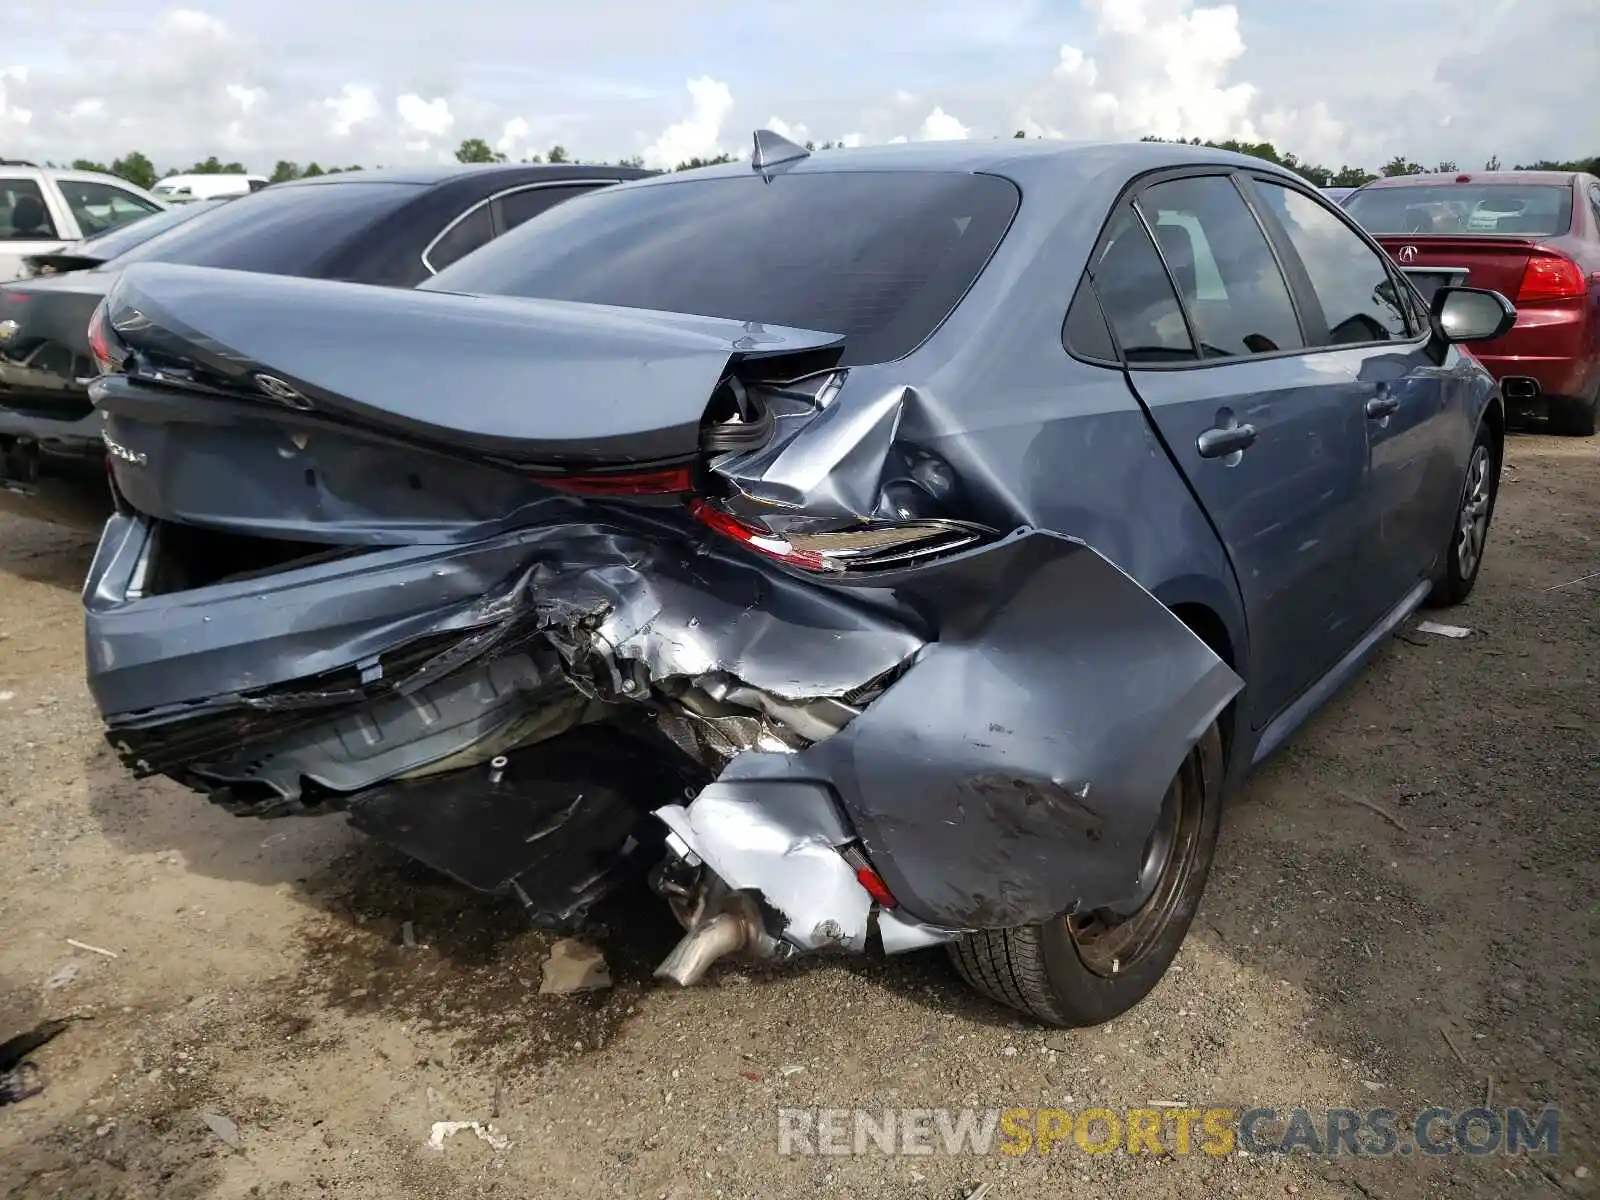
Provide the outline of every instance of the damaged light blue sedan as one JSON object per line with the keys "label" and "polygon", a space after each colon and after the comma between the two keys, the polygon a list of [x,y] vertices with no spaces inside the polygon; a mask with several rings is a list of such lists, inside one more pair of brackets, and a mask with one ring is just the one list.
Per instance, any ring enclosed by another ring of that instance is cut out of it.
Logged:
{"label": "damaged light blue sedan", "polygon": [[816,152],[760,131],[748,161],[605,188],[525,224],[412,291],[153,264],[130,268],[95,316],[90,336],[117,503],[84,588],[89,682],[120,758],[139,776],[168,775],[242,816],[343,811],[355,826],[477,889],[514,894],[543,925],[571,925],[623,878],[644,871],[687,929],[658,975],[691,984],[719,957],[947,946],[972,985],[1048,1024],[1091,1025],[1128,1010],[1159,981],[1191,924],[1216,847],[1221,802],[1421,604],[1463,601],[1480,571],[1499,478],[1503,407],[1491,377],[1456,344],[1503,334],[1516,312],[1498,293],[1444,287],[1426,304],[1378,247],[1310,184],[1268,163],[1201,147],[1001,141]]}

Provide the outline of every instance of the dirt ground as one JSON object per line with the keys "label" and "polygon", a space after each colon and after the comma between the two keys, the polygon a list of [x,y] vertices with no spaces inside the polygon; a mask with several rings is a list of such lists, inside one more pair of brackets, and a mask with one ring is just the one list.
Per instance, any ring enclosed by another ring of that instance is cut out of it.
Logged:
{"label": "dirt ground", "polygon": [[[675,933],[657,905],[616,904],[603,946],[617,984],[587,996],[541,996],[537,990],[550,939],[527,929],[515,909],[462,891],[357,838],[336,818],[257,822],[228,817],[171,784],[131,782],[104,745],[82,681],[78,590],[93,538],[15,519],[0,520],[0,1038],[55,1014],[87,1016],[38,1054],[48,1090],[0,1112],[0,1197],[206,1197],[965,1197],[987,1183],[987,1198],[1600,1196],[1600,835],[1600,577],[1600,488],[1600,440],[1513,439],[1485,572],[1473,600],[1447,617],[1475,631],[1464,641],[1405,632],[1250,785],[1228,813],[1211,889],[1177,966],[1144,1006],[1108,1027],[1064,1035],[1028,1026],[966,993],[941,953],[770,970],[726,965],[701,989],[671,991],[648,976]],[[1321,1158],[1089,1155],[1066,1143],[1047,1156],[780,1157],[778,1107],[1132,1107],[1159,1100],[1234,1107],[1467,1108],[1559,1105],[1557,1157]],[[430,1150],[433,1121],[490,1119],[511,1144],[500,1150],[465,1132]],[[235,1123],[234,1146],[210,1129],[206,1112]]]}

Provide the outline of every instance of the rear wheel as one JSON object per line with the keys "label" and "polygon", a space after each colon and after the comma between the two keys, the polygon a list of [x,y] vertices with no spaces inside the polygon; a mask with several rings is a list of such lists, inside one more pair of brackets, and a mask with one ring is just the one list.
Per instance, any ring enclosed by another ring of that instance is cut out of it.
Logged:
{"label": "rear wheel", "polygon": [[972,934],[950,946],[951,957],[967,982],[981,992],[1050,1026],[1078,1027],[1100,1024],[1128,1011],[1153,989],[1173,961],[1192,921],[1207,880],[1220,828],[1223,756],[1220,730],[1214,722],[1187,756],[1164,797],[1160,816],[1145,849],[1140,876],[1139,902],[1123,911],[1106,909],[1021,928]]}
{"label": "rear wheel", "polygon": [[1500,468],[1500,447],[1488,425],[1481,425],[1472,450],[1442,572],[1435,580],[1426,602],[1433,607],[1448,607],[1461,603],[1470,595],[1482,566],[1490,524],[1497,496]]}
{"label": "rear wheel", "polygon": [[1551,397],[1547,400],[1548,408],[1547,427],[1552,434],[1581,437],[1593,436],[1596,432],[1597,410],[1600,406],[1600,397],[1581,398]]}

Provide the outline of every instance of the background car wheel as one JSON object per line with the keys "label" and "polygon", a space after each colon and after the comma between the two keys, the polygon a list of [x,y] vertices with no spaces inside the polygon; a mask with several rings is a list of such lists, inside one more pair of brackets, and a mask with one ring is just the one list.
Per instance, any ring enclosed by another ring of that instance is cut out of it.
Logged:
{"label": "background car wheel", "polygon": [[1472,451],[1442,572],[1435,580],[1426,603],[1431,607],[1448,607],[1461,603],[1470,595],[1482,565],[1489,530],[1497,497],[1500,473],[1501,447],[1486,424],[1480,428]]}
{"label": "background car wheel", "polygon": [[1223,757],[1220,729],[1214,722],[1187,756],[1164,799],[1162,813],[1144,856],[1144,902],[1124,913],[1106,910],[1010,930],[980,932],[950,945],[949,952],[963,978],[978,991],[1052,1026],[1078,1027],[1100,1024],[1128,1011],[1152,990],[1171,965],[1192,921],[1207,880],[1220,827]]}
{"label": "background car wheel", "polygon": [[1587,399],[1555,397],[1548,399],[1547,429],[1553,434],[1582,437],[1593,436],[1596,432],[1597,410],[1600,406],[1600,394]]}

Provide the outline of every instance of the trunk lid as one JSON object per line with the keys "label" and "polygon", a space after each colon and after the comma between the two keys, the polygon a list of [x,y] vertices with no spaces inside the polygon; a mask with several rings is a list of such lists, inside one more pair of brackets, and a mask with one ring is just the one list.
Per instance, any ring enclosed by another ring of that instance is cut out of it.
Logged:
{"label": "trunk lid", "polygon": [[1377,235],[1377,240],[1414,281],[1429,302],[1438,286],[1468,286],[1495,290],[1515,302],[1529,258],[1535,253],[1539,243],[1537,239],[1501,236]]}
{"label": "trunk lid", "polygon": [[[143,420],[176,426],[222,419],[256,425],[309,417],[417,447],[540,472],[654,466],[695,460],[704,447],[708,426],[717,426],[721,448],[759,445],[770,429],[747,404],[743,380],[795,375],[837,362],[843,339],[834,334],[714,318],[577,303],[460,295],[157,264],[130,266],[107,300],[108,323],[133,354],[130,379],[106,381],[164,394],[172,402],[164,421],[136,402],[126,386],[106,386],[98,403],[120,427]],[[179,438],[169,438],[166,449],[181,453]]]}

